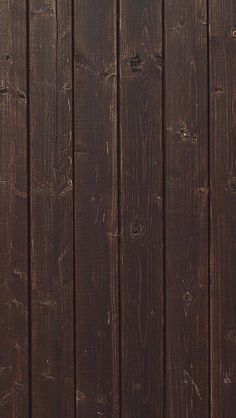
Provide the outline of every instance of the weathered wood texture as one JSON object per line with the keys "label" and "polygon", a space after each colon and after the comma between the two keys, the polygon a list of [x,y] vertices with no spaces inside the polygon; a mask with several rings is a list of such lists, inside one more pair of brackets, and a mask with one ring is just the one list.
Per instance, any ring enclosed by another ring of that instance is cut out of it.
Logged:
{"label": "weathered wood texture", "polygon": [[236,297],[235,272],[236,200],[235,90],[236,6],[232,0],[2,0],[0,6],[0,319],[0,418],[234,418],[236,414]]}
{"label": "weathered wood texture", "polygon": [[235,102],[236,80],[235,76],[236,54],[236,5],[234,1],[230,0],[226,3],[220,0],[215,0],[210,2],[210,98],[211,139],[210,143],[211,167],[211,210],[212,216],[211,239],[211,279],[212,283],[211,302],[212,332],[212,417],[223,418],[230,418],[236,416],[236,352],[235,348],[236,338],[236,283],[235,279],[236,269],[235,259],[236,253],[235,241],[236,237],[236,166],[235,162],[236,154],[236,125]]}
{"label": "weathered wood texture", "polygon": [[31,313],[32,333],[32,417],[59,418],[72,418],[74,413],[74,375],[73,277],[73,200],[72,107],[72,47],[71,0],[54,0],[50,4],[40,0],[31,0],[29,12],[30,32],[29,46],[30,62],[30,161],[31,207],[31,255],[32,287],[31,291],[32,301]]}
{"label": "weathered wood texture", "polygon": [[117,181],[117,115],[116,108],[117,104],[116,21],[116,0],[80,0],[75,3],[74,61],[75,135],[75,220],[76,242],[75,254],[76,266],[76,345],[77,417],[89,418],[99,416],[119,418],[118,324],[118,232],[117,199],[118,194]]}
{"label": "weathered wood texture", "polygon": [[0,140],[0,279],[0,330],[1,334],[0,355],[0,417],[28,418],[28,307],[28,263],[27,192],[27,60],[26,37],[26,1],[15,3],[3,0],[0,5],[0,127],[1,131]]}
{"label": "weathered wood texture", "polygon": [[162,48],[162,1],[151,2],[147,0],[135,2],[131,0],[122,0],[120,10],[120,151],[120,217],[121,227],[120,250],[121,338],[121,416],[125,418],[136,417],[162,418],[163,414],[163,259],[163,224],[162,209],[163,205],[162,172],[162,74],[163,67]]}
{"label": "weathered wood texture", "polygon": [[200,417],[205,418],[209,417],[208,340],[209,331],[208,324],[208,221],[208,111],[207,31],[207,1],[195,0],[190,2],[165,0],[165,110],[166,160],[165,164],[166,202],[166,272],[166,328],[167,418]]}

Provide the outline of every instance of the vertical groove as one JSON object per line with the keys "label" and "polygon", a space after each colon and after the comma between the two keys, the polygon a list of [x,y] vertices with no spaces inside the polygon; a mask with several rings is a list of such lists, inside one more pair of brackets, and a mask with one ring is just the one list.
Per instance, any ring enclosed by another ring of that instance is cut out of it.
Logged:
{"label": "vertical groove", "polygon": [[120,418],[122,418],[122,303],[121,280],[121,218],[121,144],[120,113],[120,108],[121,104],[120,99],[120,79],[121,75],[120,60],[120,24],[121,8],[120,1],[122,0],[117,0],[117,8],[116,31],[116,50],[117,80],[117,200],[118,200],[117,204],[118,208],[117,215],[117,223],[118,229],[117,233],[118,237],[118,249],[117,247],[118,255],[118,312],[119,318],[118,322],[119,342],[118,346],[119,348],[119,414]]}
{"label": "vertical groove", "polygon": [[31,140],[30,133],[30,0],[26,0],[26,22],[27,26],[26,33],[26,50],[27,86],[27,206],[28,242],[28,308],[28,381],[28,394],[29,400],[28,404],[29,414],[29,418],[32,418],[32,329],[31,325],[32,315],[31,303],[32,298],[31,291],[32,280],[31,261],[31,164],[30,160],[31,156],[30,149]]}
{"label": "vertical groove", "polygon": [[75,103],[74,96],[75,92],[74,87],[75,83],[74,66],[75,49],[74,44],[74,33],[75,29],[74,14],[75,7],[74,6],[74,0],[71,0],[71,34],[72,32],[71,43],[72,55],[71,59],[72,87],[72,95],[71,100],[72,98],[72,166],[73,188],[73,221],[72,219],[73,225],[73,311],[74,333],[73,337],[74,353],[74,417],[77,418],[77,405],[76,396],[77,374],[77,367],[76,344],[76,271],[75,248],[75,157],[74,159],[75,153]]}
{"label": "vertical groove", "polygon": [[208,187],[209,191],[208,196],[208,337],[209,343],[208,351],[209,349],[208,358],[208,363],[209,371],[208,369],[209,389],[209,395],[208,393],[209,401],[209,418],[211,418],[211,405],[212,393],[211,380],[212,374],[211,369],[212,365],[211,354],[212,344],[211,321],[211,167],[210,144],[210,131],[211,133],[210,126],[210,9],[209,0],[206,0],[207,4],[207,69],[208,101]]}
{"label": "vertical groove", "polygon": [[165,32],[165,0],[162,0],[162,50],[163,60],[162,87],[162,176],[163,198],[162,217],[163,215],[163,274],[162,278],[163,282],[163,418],[166,418],[167,408],[166,409],[167,401],[167,386],[166,353],[166,335],[167,331],[166,326],[166,310],[167,296],[166,291],[167,287],[166,280],[166,181],[165,177],[166,173],[166,154],[165,131],[165,116],[166,112],[165,91],[166,91],[165,86],[166,57]]}

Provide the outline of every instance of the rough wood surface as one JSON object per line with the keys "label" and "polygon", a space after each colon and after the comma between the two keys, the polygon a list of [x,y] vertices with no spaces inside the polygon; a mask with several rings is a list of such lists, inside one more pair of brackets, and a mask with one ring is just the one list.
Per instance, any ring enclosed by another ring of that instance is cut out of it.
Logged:
{"label": "rough wood surface", "polygon": [[212,340],[212,378],[211,382],[212,394],[212,417],[230,418],[236,415],[236,353],[235,349],[236,337],[236,284],[235,280],[236,266],[235,262],[236,216],[236,167],[235,163],[236,153],[236,140],[235,92],[236,86],[235,72],[236,58],[236,5],[234,1],[230,0],[225,3],[220,0],[211,0],[210,5],[210,99],[211,140],[210,144],[211,158],[211,184],[212,188],[211,211],[212,215],[211,234],[211,270],[212,290],[211,294]]}
{"label": "rough wood surface", "polygon": [[209,417],[209,397],[208,362],[209,358],[208,345],[208,284],[208,215],[208,82],[207,59],[207,1],[195,0],[191,2],[166,0],[165,5],[165,49],[166,53],[165,72],[165,120],[166,168],[165,172],[166,194],[166,327],[167,418],[205,418]]}
{"label": "rough wood surface", "polygon": [[32,417],[57,418],[72,418],[74,413],[74,374],[73,275],[73,187],[72,180],[73,174],[72,135],[72,77],[71,0],[55,0],[50,3],[39,0],[31,0],[29,13],[30,27],[30,150],[31,216],[32,306],[31,310],[32,334]]}
{"label": "rough wood surface", "polygon": [[236,200],[235,90],[236,6],[232,0],[2,0],[0,6],[0,379],[0,418],[232,418],[236,416],[236,298],[235,271]]}
{"label": "rough wood surface", "polygon": [[131,0],[122,0],[120,6],[120,155],[120,210],[121,226],[120,249],[121,321],[121,412],[123,418],[137,417],[161,418],[163,414],[163,250],[163,219],[162,214],[163,202],[162,179],[162,72],[163,68],[162,47],[162,6],[160,1],[151,2],[147,0],[135,2]]}
{"label": "rough wood surface", "polygon": [[118,260],[117,245],[118,240],[117,207],[117,163],[116,108],[117,104],[116,25],[116,0],[80,0],[75,3],[74,61],[75,133],[75,215],[76,249],[75,254],[76,268],[76,343],[77,417],[90,418],[97,417],[119,418],[119,381],[118,358]]}
{"label": "rough wood surface", "polygon": [[2,0],[0,6],[0,127],[1,131],[0,140],[0,274],[0,331],[1,335],[0,354],[0,417],[28,418],[28,305],[28,265],[27,198],[27,62],[26,35],[26,2],[10,2],[6,0]]}

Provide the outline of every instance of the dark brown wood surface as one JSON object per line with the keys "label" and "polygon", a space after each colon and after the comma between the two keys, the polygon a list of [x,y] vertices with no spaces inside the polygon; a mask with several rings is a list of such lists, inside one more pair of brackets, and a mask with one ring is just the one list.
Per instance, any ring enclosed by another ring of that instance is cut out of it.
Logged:
{"label": "dark brown wood surface", "polygon": [[219,0],[215,0],[210,3],[210,108],[211,133],[210,140],[211,170],[211,211],[212,215],[211,234],[211,277],[212,289],[211,293],[212,367],[211,387],[212,391],[212,417],[230,418],[236,415],[236,322],[236,283],[235,279],[236,269],[235,259],[236,253],[235,241],[236,237],[236,167],[235,163],[236,153],[236,125],[235,98],[236,80],[235,76],[236,54],[236,3],[231,0],[225,4]]}
{"label": "dark brown wood surface", "polygon": [[117,81],[116,2],[112,0],[80,0],[75,3],[74,28],[74,74],[75,166],[75,216],[76,246],[75,250],[76,270],[76,378],[77,386],[76,397],[78,418],[102,417],[119,418],[119,412],[118,305],[118,219],[117,200],[118,194],[117,171]]}
{"label": "dark brown wood surface", "polygon": [[165,102],[166,168],[165,173],[166,195],[166,325],[167,413],[167,418],[200,417],[205,418],[209,417],[208,342],[208,226],[209,219],[208,202],[208,91],[207,48],[207,2],[199,0],[192,2],[165,0]]}
{"label": "dark brown wood surface", "polygon": [[121,412],[123,418],[136,417],[162,418],[163,414],[163,223],[162,209],[163,207],[162,172],[162,78],[163,63],[162,48],[162,7],[161,2],[122,0],[120,7],[120,132],[120,219],[121,226],[120,249],[121,327]]}
{"label": "dark brown wood surface", "polygon": [[29,402],[28,373],[28,263],[27,190],[27,86],[26,11],[26,1],[14,3],[7,0],[3,0],[0,5],[0,154],[0,296],[0,331],[1,335],[0,352],[0,417],[29,418],[28,407]]}
{"label": "dark brown wood surface", "polygon": [[72,120],[72,30],[71,1],[54,1],[49,4],[39,0],[31,0],[29,12],[30,34],[29,41],[30,69],[30,169],[31,215],[31,281],[32,371],[32,417],[59,418],[72,418],[74,413],[74,379],[73,266],[73,162],[72,147],[73,143]]}
{"label": "dark brown wood surface", "polygon": [[236,199],[235,91],[236,7],[233,0],[3,0],[0,5],[0,360],[0,418],[236,418],[236,287],[235,283]]}

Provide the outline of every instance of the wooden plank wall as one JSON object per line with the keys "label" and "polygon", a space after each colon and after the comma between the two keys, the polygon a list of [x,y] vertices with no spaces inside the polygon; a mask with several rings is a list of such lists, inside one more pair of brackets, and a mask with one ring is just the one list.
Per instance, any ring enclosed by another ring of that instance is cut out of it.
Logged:
{"label": "wooden plank wall", "polygon": [[209,16],[210,22],[210,139],[210,150],[211,186],[212,190],[211,209],[212,220],[211,225],[211,280],[212,284],[211,301],[211,325],[212,343],[211,347],[212,367],[211,383],[212,397],[212,417],[229,418],[236,415],[236,357],[235,353],[236,333],[236,292],[235,275],[236,269],[235,258],[236,218],[235,213],[236,193],[236,144],[235,140],[236,136],[235,94],[236,84],[234,70],[236,62],[236,30],[235,26],[236,12],[236,5],[234,1],[228,1],[227,5],[217,0],[210,4]]}
{"label": "wooden plank wall", "polygon": [[87,418],[99,416],[119,418],[119,388],[118,291],[119,287],[118,276],[118,213],[117,146],[117,57],[116,2],[112,0],[78,0],[74,5],[74,119],[75,205],[75,260],[76,272],[75,276],[76,296],[76,367],[77,399],[76,416]]}
{"label": "wooden plank wall", "polygon": [[165,227],[166,243],[166,330],[167,418],[198,417],[209,418],[209,385],[208,342],[209,331],[208,308],[209,269],[208,262],[208,227],[209,217],[208,194],[208,112],[207,5],[207,1],[177,1],[167,0],[165,12],[165,149],[166,219]]}
{"label": "wooden plank wall", "polygon": [[235,244],[236,238],[235,91],[236,6],[233,0],[85,0],[2,0],[0,8],[0,329],[2,337],[0,347],[0,418],[197,418],[234,418],[236,414],[236,356],[235,352],[236,332]]}
{"label": "wooden plank wall", "polygon": [[163,247],[163,181],[162,124],[163,120],[162,109],[162,6],[161,2],[122,0],[120,6],[120,80],[119,84],[120,170],[120,245],[121,349],[121,417],[128,418],[132,416],[139,418],[146,416],[161,418],[163,414]]}
{"label": "wooden plank wall", "polygon": [[0,417],[9,417],[29,418],[29,355],[28,314],[29,310],[28,285],[28,250],[29,246],[28,233],[28,204],[27,147],[28,141],[27,130],[27,36],[26,1],[18,2],[11,2],[3,0],[0,5],[0,125],[1,129],[0,148],[0,257],[1,261],[0,274],[0,327],[1,331],[0,358]]}

